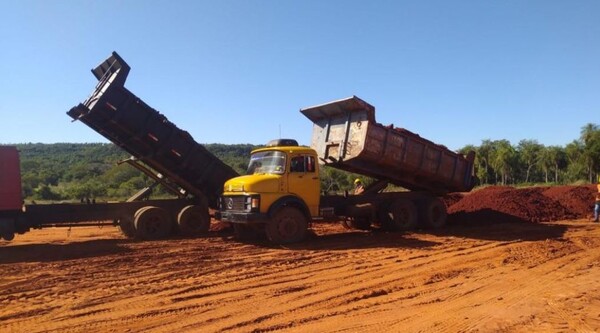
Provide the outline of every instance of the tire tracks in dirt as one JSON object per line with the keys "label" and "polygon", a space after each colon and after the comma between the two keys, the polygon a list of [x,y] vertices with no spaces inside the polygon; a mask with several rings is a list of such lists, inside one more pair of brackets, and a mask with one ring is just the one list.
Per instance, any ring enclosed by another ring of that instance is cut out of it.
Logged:
{"label": "tire tracks in dirt", "polygon": [[12,262],[0,266],[0,331],[67,332],[124,330],[162,332],[210,332],[317,331],[338,332],[427,331],[448,332],[501,330],[515,333],[525,328],[547,327],[569,331],[592,331],[600,327],[600,301],[595,277],[600,273],[600,230],[575,222],[564,223],[567,231],[561,236],[526,235],[541,229],[519,224],[496,225],[489,233],[472,226],[451,229],[447,232],[394,234],[382,232],[344,232],[332,226],[317,226],[317,236],[302,244],[282,248],[260,242],[249,244],[232,241],[229,235],[224,236],[149,242],[117,242],[125,251],[116,252],[104,247],[100,256],[93,256],[93,244],[77,244],[87,255],[83,257],[69,255],[66,260]]}

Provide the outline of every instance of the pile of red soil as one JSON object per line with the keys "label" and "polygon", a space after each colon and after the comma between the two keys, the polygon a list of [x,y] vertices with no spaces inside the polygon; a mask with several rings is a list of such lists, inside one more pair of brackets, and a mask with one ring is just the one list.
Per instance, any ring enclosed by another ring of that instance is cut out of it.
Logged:
{"label": "pile of red soil", "polygon": [[448,207],[449,222],[507,222],[515,221],[540,222],[584,218],[588,218],[591,214],[594,202],[594,195],[597,190],[595,185],[580,186],[531,187],[518,189],[505,186],[493,186],[484,188],[465,195],[460,200],[453,202],[457,197],[452,195],[444,199]]}
{"label": "pile of red soil", "polygon": [[550,187],[545,190],[543,194],[557,201],[575,215],[579,218],[583,218],[587,217],[592,213],[597,187],[596,185],[587,185],[585,186],[562,186]]}
{"label": "pile of red soil", "polygon": [[464,195],[461,193],[450,193],[441,198],[444,203],[447,206],[445,207],[449,207],[455,204],[461,200],[463,199]]}

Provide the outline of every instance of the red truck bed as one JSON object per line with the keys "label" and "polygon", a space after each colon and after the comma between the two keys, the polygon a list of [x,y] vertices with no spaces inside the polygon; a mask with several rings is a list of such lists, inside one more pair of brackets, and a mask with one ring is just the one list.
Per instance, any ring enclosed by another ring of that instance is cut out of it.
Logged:
{"label": "red truck bed", "polygon": [[421,137],[405,129],[381,125],[375,121],[375,107],[355,96],[352,97],[304,109],[300,111],[314,123],[311,147],[317,151],[322,163],[344,170],[384,180],[411,190],[426,191],[437,194],[470,191],[476,182],[473,173],[474,153],[464,156]]}
{"label": "red truck bed", "polygon": [[0,212],[7,211],[22,210],[22,195],[20,171],[20,166],[18,150],[12,146],[0,146]]}

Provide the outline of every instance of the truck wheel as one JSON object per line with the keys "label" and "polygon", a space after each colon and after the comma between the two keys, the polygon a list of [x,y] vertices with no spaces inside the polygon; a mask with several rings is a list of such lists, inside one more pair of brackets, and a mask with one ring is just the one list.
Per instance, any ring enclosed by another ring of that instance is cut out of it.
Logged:
{"label": "truck wheel", "polygon": [[210,216],[207,207],[203,207],[198,205],[190,205],[183,208],[179,213],[177,217],[177,220],[179,228],[183,233],[190,235],[196,235],[208,232],[210,225]]}
{"label": "truck wheel", "polygon": [[341,220],[341,225],[346,229],[352,229],[352,227],[350,225],[350,218],[345,218],[347,219]]}
{"label": "truck wheel", "polygon": [[342,221],[342,225],[346,228],[348,229],[359,230],[370,230],[371,226],[371,222],[369,218],[365,217],[349,217]]}
{"label": "truck wheel", "polygon": [[1,239],[3,239],[7,241],[12,241],[14,239],[15,235],[14,233],[3,233],[0,238]]}
{"label": "truck wheel", "polygon": [[291,207],[283,207],[273,214],[271,220],[266,227],[266,233],[269,240],[278,244],[285,244],[299,242],[303,240],[306,236],[308,227],[308,223],[306,218],[302,212],[295,208]]}
{"label": "truck wheel", "polygon": [[122,234],[129,238],[133,238],[136,236],[136,232],[134,222],[132,218],[128,216],[126,218],[125,216],[118,219],[118,224],[120,231],[121,229]]}
{"label": "truck wheel", "polygon": [[420,216],[423,225],[432,228],[436,229],[441,228],[446,224],[447,216],[447,210],[445,204],[438,198],[427,198],[423,203],[420,208],[419,216]]}
{"label": "truck wheel", "polygon": [[152,206],[148,206],[142,208],[136,212],[134,222],[136,233],[136,237],[146,240],[154,240],[168,237],[172,229],[172,222],[170,216],[167,211],[161,208]]}
{"label": "truck wheel", "polygon": [[10,218],[0,218],[0,240],[3,239],[7,241],[10,241],[14,239],[15,235],[15,225],[16,223],[14,219]]}
{"label": "truck wheel", "polygon": [[418,222],[417,215],[418,214],[416,205],[412,201],[403,199],[398,199],[392,203],[389,207],[387,211],[386,227],[392,230],[397,231],[403,231],[410,230],[415,228]]}

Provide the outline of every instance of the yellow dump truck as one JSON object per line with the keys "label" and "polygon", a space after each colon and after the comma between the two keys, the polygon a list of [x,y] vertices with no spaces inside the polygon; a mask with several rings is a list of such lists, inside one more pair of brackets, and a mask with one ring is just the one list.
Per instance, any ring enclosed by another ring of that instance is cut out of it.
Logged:
{"label": "yellow dump truck", "polygon": [[[237,237],[243,239],[264,231],[270,241],[281,244],[298,242],[304,239],[311,222],[317,220],[341,221],[347,228],[368,229],[374,224],[390,230],[408,230],[419,226],[437,228],[442,227],[446,221],[446,207],[439,197],[450,192],[463,192],[472,190],[476,179],[473,172],[474,152],[462,156],[405,129],[378,124],[375,120],[375,107],[355,96],[348,98],[303,109],[302,113],[314,123],[311,147],[299,146],[295,140],[287,139],[273,140],[264,148],[255,150],[251,154],[247,175],[230,179],[224,185],[223,194],[220,198],[217,218],[232,223]],[[332,195],[321,193],[320,182],[320,172],[323,165],[368,176],[377,180],[358,195]],[[403,187],[406,191],[390,192],[384,191],[389,183]]]}

